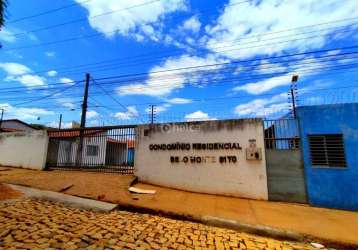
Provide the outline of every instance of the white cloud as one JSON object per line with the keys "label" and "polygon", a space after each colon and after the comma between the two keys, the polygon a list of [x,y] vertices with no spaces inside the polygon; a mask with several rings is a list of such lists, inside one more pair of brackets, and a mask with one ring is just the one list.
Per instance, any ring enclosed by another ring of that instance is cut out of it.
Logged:
{"label": "white cloud", "polygon": [[86,116],[87,119],[92,119],[98,117],[99,115],[96,111],[90,110],[92,111],[87,111]]}
{"label": "white cloud", "polygon": [[[164,0],[151,2],[140,0],[106,0],[108,1],[96,0],[89,1],[75,0],[81,5],[87,9],[89,13],[88,18],[89,23],[93,29],[94,29],[108,37],[112,37],[116,34],[127,36],[132,36],[136,38],[136,34],[145,35],[154,40],[158,39],[161,33],[157,31],[159,30],[163,24],[163,20],[166,15],[177,11],[186,10],[186,0]],[[105,13],[110,13],[105,15],[97,16]]]}
{"label": "white cloud", "polygon": [[194,16],[186,20],[183,24],[182,29],[189,30],[195,33],[199,31],[201,27],[201,23],[200,22],[196,16]]}
{"label": "white cloud", "polygon": [[57,71],[53,70],[49,71],[47,73],[48,76],[53,77],[57,75]]}
{"label": "white cloud", "polygon": [[261,116],[265,117],[276,113],[283,112],[287,112],[289,106],[287,100],[287,93],[282,93],[278,95],[276,95],[271,98],[256,99],[244,104],[237,105],[234,110],[234,113],[240,117],[244,117]]}
{"label": "white cloud", "polygon": [[123,112],[118,112],[114,114],[114,117],[120,120],[129,120],[138,117],[139,114],[135,106],[129,106],[128,108],[127,106],[127,111]]}
{"label": "white cloud", "polygon": [[47,51],[49,52],[45,52],[45,55],[48,57],[55,57],[56,53],[52,51]]}
{"label": "white cloud", "polygon": [[214,120],[217,118],[213,118],[209,116],[209,114],[204,112],[200,110],[199,110],[197,111],[196,111],[192,113],[185,115],[185,119],[188,121],[197,121],[210,120]]}
{"label": "white cloud", "polygon": [[13,118],[24,120],[37,120],[38,117],[54,115],[54,111],[49,111],[45,109],[39,108],[31,108],[15,107],[7,103],[0,104],[1,108],[5,109],[5,114],[8,119],[15,119]]}
{"label": "white cloud", "polygon": [[260,94],[270,90],[277,87],[282,86],[288,85],[291,83],[291,79],[292,75],[290,74],[286,74],[281,76],[269,78],[264,80],[253,83],[249,83],[242,86],[239,86],[232,89],[235,91],[245,91],[251,94]]}
{"label": "white cloud", "polygon": [[[57,121],[53,121],[51,122],[46,124],[47,127],[56,128],[60,127],[59,126],[59,122]],[[72,128],[72,122],[62,122],[61,126],[62,130],[64,128]]]}
{"label": "white cloud", "polygon": [[24,74],[26,75],[14,76],[8,76],[3,80],[8,81],[15,81],[19,82],[24,85],[28,87],[41,86],[47,85],[46,84],[46,79],[40,76],[36,75],[28,74]]}
{"label": "white cloud", "polygon": [[168,99],[167,102],[171,104],[187,104],[192,102],[192,100],[184,98],[171,98],[173,99]]}
{"label": "white cloud", "polygon": [[0,32],[0,41],[11,43],[17,42],[16,41],[17,39],[13,32],[5,28],[1,28],[3,29]]}
{"label": "white cloud", "polygon": [[73,85],[74,84],[74,80],[73,80],[69,78],[61,78],[60,77],[59,82],[62,83],[70,85]]}
{"label": "white cloud", "polygon": [[[320,30],[319,36],[308,39],[304,39],[283,43],[278,43],[278,41],[291,40],[306,37],[301,33],[321,28],[317,27],[291,30],[293,28],[306,26],[318,23],[324,23],[358,16],[358,8],[356,8],[356,0],[349,0],[345,1],[335,0],[318,1],[314,0],[302,0],[284,1],[280,0],[248,1],[247,3],[235,4],[236,0],[231,0],[224,9],[221,16],[217,20],[214,25],[205,27],[209,38],[207,47],[212,50],[234,59],[251,57],[258,55],[270,55],[284,51],[291,50],[303,51],[324,46],[327,42],[332,40],[326,36],[336,34],[340,26],[338,25],[331,25],[332,29]],[[245,49],[233,50],[236,47],[224,51],[217,46],[219,43],[226,43],[233,40],[232,44]],[[346,25],[354,23],[354,19],[339,23],[342,25]],[[275,45],[258,46],[274,42]],[[282,33],[272,33],[283,30],[290,30]],[[342,35],[344,36],[352,35],[348,32]],[[289,36],[284,38],[276,39],[280,36]],[[257,36],[257,34],[267,34],[265,35]]]}
{"label": "white cloud", "polygon": [[[220,62],[222,62],[212,55],[208,55],[206,58],[186,55],[182,55],[181,57],[175,58],[170,58],[160,65],[154,67],[150,70],[148,79],[143,83],[134,83],[118,87],[117,91],[119,95],[137,95],[160,96],[164,96],[170,94],[175,90],[183,88],[185,83],[197,83],[204,71],[198,71],[198,68],[183,70],[174,70],[177,69],[191,67],[196,67],[198,66],[215,64]],[[211,70],[219,68],[221,66],[216,66],[207,68],[205,70]],[[161,73],[154,73],[159,71]]]}
{"label": "white cloud", "polygon": [[4,70],[7,74],[7,75],[4,80],[5,81],[12,81],[19,82],[27,87],[40,86],[46,85],[46,79],[43,77],[33,74],[31,74],[32,70],[28,67],[22,64],[16,63],[0,63],[0,68]]}
{"label": "white cloud", "polygon": [[[71,109],[75,109],[76,107],[74,103],[73,104],[73,100],[72,98],[64,97],[60,97],[62,98],[57,98],[56,101],[58,103],[62,106],[71,110]],[[60,96],[60,95],[61,94],[57,95]]]}
{"label": "white cloud", "polygon": [[[260,64],[255,71],[261,74],[272,74],[276,73],[281,75],[266,78],[266,79],[255,82],[249,83],[244,85],[233,88],[233,91],[244,91],[251,94],[261,94],[268,91],[278,87],[291,85],[292,76],[296,74],[299,75],[300,79],[306,78],[310,76],[320,74],[324,71],[326,67],[343,63],[346,63],[339,60],[327,61],[321,61],[316,58],[312,57],[306,57],[297,61],[293,61],[286,65],[273,63],[270,64],[267,60],[262,60]],[[282,72],[284,74],[279,74]],[[291,73],[284,73],[289,72]]]}
{"label": "white cloud", "polygon": [[7,74],[12,75],[21,75],[26,74],[31,72],[31,69],[26,66],[22,64],[16,63],[0,63],[0,68],[2,68]]}

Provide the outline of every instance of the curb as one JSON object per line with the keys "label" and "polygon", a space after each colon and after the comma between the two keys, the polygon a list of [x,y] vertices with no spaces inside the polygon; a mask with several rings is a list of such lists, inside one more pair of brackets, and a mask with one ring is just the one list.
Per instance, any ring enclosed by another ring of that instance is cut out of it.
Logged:
{"label": "curb", "polygon": [[24,198],[33,198],[43,200],[47,200],[64,204],[70,207],[95,211],[102,212],[109,212],[115,209],[119,205],[106,202],[99,201],[91,199],[82,198],[66,194],[56,192],[52,191],[48,191],[27,187],[19,185],[9,184],[5,184],[13,189],[19,191],[24,194]]}
{"label": "curb", "polygon": [[262,225],[256,225],[245,223],[240,222],[240,221],[225,219],[217,217],[209,216],[203,216],[201,219],[203,223],[209,225],[219,227],[227,228],[235,230],[253,234],[263,236],[279,239],[291,240],[296,241],[303,241],[307,240],[307,236],[287,230],[283,230]]}
{"label": "curb", "polygon": [[269,237],[282,240],[299,241],[307,241],[309,238],[309,236],[291,231],[274,228],[268,226],[260,225],[256,225],[245,223],[239,221],[226,219],[221,218],[212,216],[202,216],[198,217],[187,214],[180,214],[167,211],[148,208],[134,205],[125,204],[118,204],[116,210],[123,210],[131,212],[142,213],[166,217],[172,219],[184,220],[187,221],[205,224],[206,225],[218,227],[225,228],[248,233]]}

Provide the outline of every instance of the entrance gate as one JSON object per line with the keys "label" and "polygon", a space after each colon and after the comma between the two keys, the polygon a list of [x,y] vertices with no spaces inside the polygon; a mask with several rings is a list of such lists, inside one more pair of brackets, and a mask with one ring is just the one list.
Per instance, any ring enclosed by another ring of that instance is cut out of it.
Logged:
{"label": "entrance gate", "polygon": [[134,167],[135,139],[135,125],[131,126],[120,126],[94,127],[82,129],[78,128],[74,129],[70,129],[52,130],[48,132],[49,138],[49,142],[46,166],[50,169],[61,169],[84,170],[92,171],[115,172],[126,174],[132,174]]}
{"label": "entrance gate", "polygon": [[280,119],[278,120],[265,120],[264,123],[267,170],[268,186],[269,200],[280,201],[306,203],[307,201],[304,173],[304,169],[300,147],[300,142],[298,121],[295,119]]}

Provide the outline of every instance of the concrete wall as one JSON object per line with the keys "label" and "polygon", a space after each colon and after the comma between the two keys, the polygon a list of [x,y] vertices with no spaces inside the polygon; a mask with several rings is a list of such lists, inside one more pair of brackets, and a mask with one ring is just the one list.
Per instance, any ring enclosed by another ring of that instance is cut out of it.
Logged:
{"label": "concrete wall", "polygon": [[3,133],[0,134],[0,165],[4,165],[24,168],[41,170],[45,168],[47,151],[48,143],[48,137],[46,131],[34,131],[32,132],[25,132]]}
{"label": "concrete wall", "polygon": [[[137,146],[135,156],[135,174],[141,181],[164,186],[197,192],[267,200],[267,182],[263,134],[263,125],[260,119],[244,119],[240,120],[195,122],[155,125],[151,131],[147,125],[139,126],[137,130]],[[239,143],[241,149],[193,149],[193,143]],[[172,144],[183,143],[191,145],[190,150],[150,150],[150,144]],[[261,159],[246,160],[246,149],[250,149],[250,140],[256,140],[256,144],[251,143],[253,150],[261,151]],[[202,159],[200,163],[190,161],[190,157],[198,157]],[[229,161],[228,157],[236,157],[237,162]],[[189,162],[185,163],[185,157],[189,158]]]}
{"label": "concrete wall", "polygon": [[[326,207],[337,208],[352,210],[358,210],[358,104],[339,104],[337,105],[328,105],[300,107],[297,112],[300,122],[300,126],[302,141],[304,162],[309,202],[314,205]],[[342,132],[344,140],[345,152],[347,164],[347,168],[336,168],[312,167],[310,161],[308,134],[336,134]]]}
{"label": "concrete wall", "polygon": [[277,150],[266,150],[267,171],[268,181],[268,194],[269,200],[276,201],[296,202],[303,203],[307,202],[306,194],[305,181],[301,152],[299,149],[285,150]]}

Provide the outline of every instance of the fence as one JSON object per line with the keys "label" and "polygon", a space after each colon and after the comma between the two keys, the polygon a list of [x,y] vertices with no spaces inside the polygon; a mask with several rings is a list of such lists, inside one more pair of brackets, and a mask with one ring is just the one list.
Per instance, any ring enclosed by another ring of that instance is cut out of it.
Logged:
{"label": "fence", "polygon": [[279,119],[275,120],[264,120],[264,125],[265,145],[266,149],[276,149],[280,150],[289,149],[299,149],[300,145],[299,128],[297,119]]}
{"label": "fence", "polygon": [[49,131],[49,142],[46,166],[51,169],[82,169],[96,171],[113,172],[117,172],[125,174],[132,174],[134,166],[135,140],[135,125],[129,125],[127,126],[94,127],[82,129],[69,129]]}

